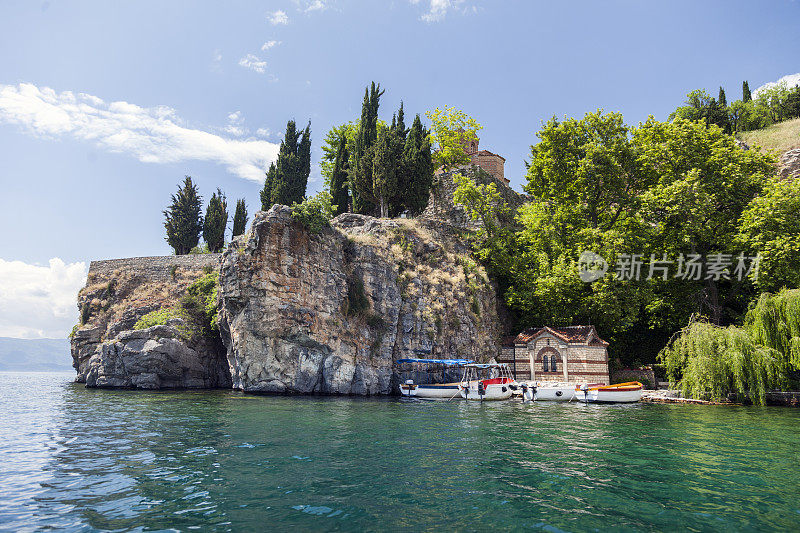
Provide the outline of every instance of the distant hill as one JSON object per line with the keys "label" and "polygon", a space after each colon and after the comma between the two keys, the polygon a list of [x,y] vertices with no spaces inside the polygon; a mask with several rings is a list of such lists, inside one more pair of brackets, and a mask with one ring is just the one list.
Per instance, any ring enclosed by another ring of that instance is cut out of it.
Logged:
{"label": "distant hill", "polygon": [[751,147],[759,146],[765,149],[772,150],[777,150],[781,153],[794,148],[800,148],[800,117],[775,124],[763,129],[738,133],[737,137]]}
{"label": "distant hill", "polygon": [[21,339],[0,337],[0,371],[69,371],[73,370],[71,365],[70,344],[68,339]]}

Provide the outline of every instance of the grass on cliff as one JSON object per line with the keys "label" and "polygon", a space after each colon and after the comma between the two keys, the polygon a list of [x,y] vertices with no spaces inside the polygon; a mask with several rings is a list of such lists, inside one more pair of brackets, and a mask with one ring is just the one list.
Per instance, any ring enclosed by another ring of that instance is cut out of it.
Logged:
{"label": "grass on cliff", "polygon": [[207,273],[188,287],[177,308],[163,308],[149,313],[141,317],[134,326],[136,330],[148,328],[157,325],[164,325],[173,318],[181,318],[187,326],[177,328],[185,338],[192,338],[201,335],[213,338],[219,334],[217,315],[218,308],[217,304],[219,276],[217,272],[213,271]]}
{"label": "grass on cliff", "polygon": [[752,147],[759,146],[768,150],[775,150],[782,152],[795,148],[800,148],[800,117],[775,124],[759,130],[738,133],[736,137]]}

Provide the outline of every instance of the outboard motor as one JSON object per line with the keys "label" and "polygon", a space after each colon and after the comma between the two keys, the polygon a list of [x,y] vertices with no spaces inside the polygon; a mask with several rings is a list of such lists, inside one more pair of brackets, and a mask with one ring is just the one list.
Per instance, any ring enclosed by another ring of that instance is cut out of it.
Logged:
{"label": "outboard motor", "polygon": [[580,389],[584,394],[584,403],[588,403],[588,385],[585,383],[581,385]]}

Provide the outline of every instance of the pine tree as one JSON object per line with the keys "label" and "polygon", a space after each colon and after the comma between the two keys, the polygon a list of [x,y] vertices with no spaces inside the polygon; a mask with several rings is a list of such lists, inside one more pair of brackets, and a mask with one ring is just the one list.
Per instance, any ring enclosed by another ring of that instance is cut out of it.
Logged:
{"label": "pine tree", "polygon": [[743,92],[742,101],[746,103],[752,100],[752,97],[748,82],[747,80],[743,81],[742,92]]}
{"label": "pine tree", "polygon": [[351,157],[349,173],[350,188],[353,200],[353,212],[365,214],[375,214],[377,203],[373,193],[373,180],[372,176],[373,162],[373,147],[377,139],[377,121],[380,96],[385,92],[380,90],[380,85],[373,81],[370,87],[366,88],[362,106],[362,112],[356,136],[354,149]]}
{"label": "pine tree", "polygon": [[396,135],[393,130],[380,131],[378,139],[374,147],[373,166],[373,195],[377,199],[380,210],[380,216],[384,218],[389,216],[389,202],[396,192],[397,183],[395,153]]}
{"label": "pine tree", "polygon": [[286,132],[280,146],[277,161],[271,165],[266,177],[265,184],[261,194],[262,208],[267,211],[275,203],[289,205],[302,202],[305,196],[310,168],[311,143],[310,134],[310,122],[302,132],[298,131],[294,121],[290,119],[287,123]]}
{"label": "pine tree", "polygon": [[346,138],[342,136],[339,141],[333,167],[330,183],[332,202],[336,207],[335,215],[347,212],[349,209],[349,198],[347,176],[347,172],[349,160]]}
{"label": "pine tree", "polygon": [[207,207],[206,214],[203,226],[203,238],[212,254],[221,252],[224,247],[225,241],[225,233],[227,225],[228,217],[226,196],[218,187],[216,191],[212,196]]}
{"label": "pine tree", "polygon": [[408,181],[404,193],[405,206],[412,215],[419,215],[427,206],[434,169],[431,152],[431,148],[427,133],[422,125],[419,115],[417,115],[414,120],[405,142],[402,166],[408,174]]}
{"label": "pine tree", "polygon": [[727,103],[726,96],[724,89],[721,85],[719,91],[718,100],[720,107],[725,108],[727,107]]}
{"label": "pine tree", "polygon": [[202,208],[202,197],[198,194],[198,190],[192,181],[191,177],[186,176],[182,187],[179,187],[178,193],[171,196],[172,203],[163,213],[165,217],[166,240],[173,249],[176,255],[185,255],[198,244],[203,225]]}
{"label": "pine tree", "polygon": [[237,202],[233,222],[232,237],[244,234],[246,229],[248,214],[245,199],[239,199]]}

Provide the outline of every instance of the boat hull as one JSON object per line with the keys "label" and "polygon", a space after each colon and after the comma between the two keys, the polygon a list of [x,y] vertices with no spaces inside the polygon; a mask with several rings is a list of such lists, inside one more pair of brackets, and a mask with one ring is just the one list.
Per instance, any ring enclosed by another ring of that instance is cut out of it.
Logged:
{"label": "boat hull", "polygon": [[635,403],[640,401],[644,387],[636,381],[635,384],[622,384],[603,387],[594,387],[585,391],[576,389],[575,394],[576,400],[586,403]]}
{"label": "boat hull", "polygon": [[575,390],[573,386],[549,387],[546,386],[542,387],[537,387],[534,394],[534,401],[571,401],[575,399]]}
{"label": "boat hull", "polygon": [[459,383],[448,383],[444,384],[400,384],[400,392],[402,396],[413,397],[424,399],[448,399],[460,397],[460,392]]}
{"label": "boat hull", "polygon": [[511,383],[493,383],[484,385],[483,390],[483,394],[481,394],[478,386],[478,382],[461,383],[461,397],[470,400],[489,401],[500,400],[506,400],[510,398],[512,394]]}

